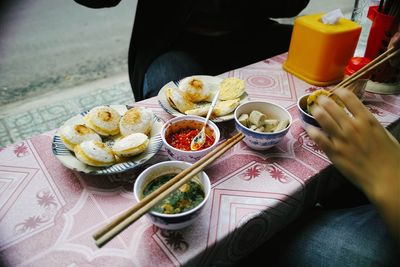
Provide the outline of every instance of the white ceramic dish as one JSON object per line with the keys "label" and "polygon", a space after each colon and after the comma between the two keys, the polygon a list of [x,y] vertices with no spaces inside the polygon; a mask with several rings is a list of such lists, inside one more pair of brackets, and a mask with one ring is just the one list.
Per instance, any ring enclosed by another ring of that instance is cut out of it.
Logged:
{"label": "white ceramic dish", "polygon": [[[154,156],[162,146],[162,141],[160,135],[161,129],[164,122],[161,119],[154,115],[153,119],[153,123],[150,135],[150,141],[146,150],[142,153],[136,156],[129,158],[129,160],[106,167],[96,167],[87,165],[80,161],[75,157],[74,153],[67,149],[61,140],[57,130],[52,141],[52,150],[57,159],[66,167],[72,170],[91,174],[100,175],[112,174],[124,172],[140,166]],[[75,116],[66,121],[65,124],[69,124],[84,123],[83,117],[89,112],[87,111]],[[117,110],[121,115],[127,111],[130,107],[123,105],[111,105],[109,106]],[[114,142],[114,138],[118,137],[113,137],[111,138],[103,139],[104,142],[110,144]]]}
{"label": "white ceramic dish", "polygon": [[[166,112],[176,117],[182,116],[186,116],[186,114],[182,113],[178,110],[174,109],[169,103],[166,96],[165,92],[166,88],[170,88],[177,89],[179,84],[179,81],[170,81],[170,82],[163,86],[160,90],[158,94],[158,99],[160,104]],[[201,75],[196,75],[196,76],[201,78],[205,81],[210,83],[218,85],[222,80],[221,78],[213,76]],[[224,116],[216,117],[211,118],[210,120],[214,122],[221,122],[231,120],[235,117],[233,111],[232,113]],[[245,91],[239,100],[241,104],[249,101],[248,95]]]}
{"label": "white ceramic dish", "polygon": [[[199,216],[209,197],[211,190],[211,186],[209,178],[206,173],[203,171],[197,174],[198,179],[204,190],[205,196],[202,202],[192,209],[178,214],[165,214],[153,211],[149,211],[147,215],[151,220],[153,224],[154,224],[160,228],[171,230],[177,230],[186,227],[195,222],[196,218]],[[152,180],[165,174],[178,173],[187,168],[192,164],[180,161],[164,161],[156,164],[148,168],[138,176],[135,182],[133,191],[136,202],[143,198],[143,191],[147,184],[152,181]]]}
{"label": "white ceramic dish", "polygon": [[382,83],[374,82],[369,80],[366,86],[365,90],[368,92],[380,94],[396,94],[400,93],[400,82],[392,83],[391,84],[387,83]]}

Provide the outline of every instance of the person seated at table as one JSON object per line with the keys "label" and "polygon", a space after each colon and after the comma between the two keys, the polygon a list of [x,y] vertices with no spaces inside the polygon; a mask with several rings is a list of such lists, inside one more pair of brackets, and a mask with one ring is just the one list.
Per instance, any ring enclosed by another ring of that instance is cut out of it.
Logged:
{"label": "person seated at table", "polygon": [[[316,107],[312,112],[324,131],[310,126],[306,130],[308,134],[325,153],[340,172],[363,193],[367,201],[358,198],[355,203],[345,203],[345,205],[335,209],[323,207],[304,214],[299,220],[259,248],[256,252],[249,256],[253,259],[260,257],[263,262],[274,262],[274,266],[400,266],[400,145],[396,139],[386,131],[374,116],[353,93],[346,89],[340,88],[334,92],[343,102],[352,115],[351,117],[330,98],[324,96],[318,97]],[[393,36],[388,48],[394,47],[400,47],[400,26],[399,31]],[[342,198],[352,199],[342,194],[334,195],[334,201],[340,202]],[[400,63],[400,55],[389,62],[394,65]],[[355,190],[345,190],[354,194],[361,194]]]}
{"label": "person seated at table", "polygon": [[[309,0],[282,0],[278,1],[232,0],[192,0],[170,1],[138,0],[128,56],[128,65],[130,81],[136,101],[155,96],[164,84],[170,81],[178,80],[184,77],[198,74],[209,75],[217,75],[253,63],[266,59],[278,54],[288,51],[292,30],[292,25],[281,24],[269,18],[295,17],[308,5]],[[95,8],[116,6],[121,0],[73,0],[85,6]]]}
{"label": "person seated at table", "polygon": [[353,116],[352,119],[328,97],[319,98],[317,109],[312,113],[328,135],[315,128],[306,129],[309,135],[327,155],[339,171],[365,193],[371,203],[346,209],[331,210],[325,211],[315,218],[311,218],[294,234],[293,239],[289,238],[287,255],[281,258],[286,263],[296,263],[297,256],[314,266],[330,265],[335,266],[399,266],[398,252],[400,241],[400,145],[393,137],[391,138],[383,127],[353,93],[345,89],[340,89],[334,92],[344,103]]}

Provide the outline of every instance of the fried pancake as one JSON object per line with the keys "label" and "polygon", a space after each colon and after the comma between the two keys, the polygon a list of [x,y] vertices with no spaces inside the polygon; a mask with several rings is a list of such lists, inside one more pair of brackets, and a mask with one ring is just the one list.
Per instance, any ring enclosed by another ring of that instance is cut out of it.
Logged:
{"label": "fried pancake", "polygon": [[220,84],[220,92],[219,99],[222,100],[233,100],[240,97],[245,91],[245,85],[244,81],[238,78],[233,77],[229,77],[224,79],[223,79]]}
{"label": "fried pancake", "polygon": [[240,99],[238,98],[231,100],[221,101],[217,102],[217,103],[214,109],[213,114],[216,116],[222,116],[227,115],[233,112],[235,109],[240,103]]}
{"label": "fried pancake", "polygon": [[211,103],[203,102],[200,104],[196,105],[196,108],[189,110],[186,111],[185,114],[189,115],[206,116],[211,105]]}

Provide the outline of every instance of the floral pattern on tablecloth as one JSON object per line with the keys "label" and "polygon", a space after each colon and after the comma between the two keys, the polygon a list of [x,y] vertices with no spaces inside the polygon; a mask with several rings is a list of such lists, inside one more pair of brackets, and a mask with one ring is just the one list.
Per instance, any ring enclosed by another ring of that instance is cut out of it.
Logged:
{"label": "floral pattern on tablecloth", "polygon": [[[51,149],[52,131],[0,149],[0,257],[7,266],[177,266],[185,265],[196,266],[212,265],[225,267],[252,252],[258,246],[295,219],[321,186],[315,186],[323,181],[321,176],[330,165],[328,158],[308,136],[303,129],[296,107],[296,98],[316,89],[282,70],[282,64],[286,58],[285,54],[223,74],[220,77],[238,77],[246,80],[246,89],[251,100],[268,100],[284,106],[292,115],[293,123],[287,135],[278,145],[266,151],[254,151],[241,141],[205,170],[210,178],[212,186],[211,196],[198,220],[187,228],[176,231],[161,230],[154,226],[145,215],[101,249],[97,248],[92,237],[96,231],[135,203],[132,193],[133,184],[139,173],[152,164],[169,159],[163,148],[158,154],[144,165],[127,173],[105,176],[95,176],[74,172],[64,167],[53,155]],[[364,103],[385,127],[399,120],[400,111],[400,96],[384,96],[367,93]],[[133,104],[150,108],[165,121],[171,118],[159,105],[156,97]],[[234,123],[230,121],[219,124],[222,141],[234,134]]]}

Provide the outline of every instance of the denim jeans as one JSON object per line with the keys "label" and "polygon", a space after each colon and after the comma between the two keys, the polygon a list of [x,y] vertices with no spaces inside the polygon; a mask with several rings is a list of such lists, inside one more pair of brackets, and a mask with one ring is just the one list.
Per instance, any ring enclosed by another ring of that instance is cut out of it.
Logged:
{"label": "denim jeans", "polygon": [[397,256],[394,242],[390,237],[382,220],[376,210],[371,204],[356,207],[336,210],[324,211],[301,226],[293,237],[284,247],[286,251],[281,255],[282,263],[286,266],[400,266],[395,264]]}
{"label": "denim jeans", "polygon": [[143,92],[146,99],[150,97],[156,96],[161,88],[167,83],[171,81],[178,80],[191,75],[202,74],[203,70],[200,64],[192,57],[188,53],[181,51],[171,51],[162,55],[152,62],[147,71],[144,78]]}
{"label": "denim jeans", "polygon": [[220,36],[209,37],[187,32],[182,33],[178,39],[172,44],[170,50],[162,54],[155,58],[146,70],[143,86],[143,94],[145,98],[157,95],[162,86],[171,81],[178,80],[191,75],[218,75],[231,70],[264,60],[278,54],[288,51],[293,25],[287,25],[270,22]]}
{"label": "denim jeans", "polygon": [[362,267],[373,266],[400,266],[399,255],[395,242],[391,239],[381,218],[373,205],[368,204],[349,208],[337,209],[323,209],[312,212],[287,228],[283,230],[256,251],[241,262],[245,262],[248,258],[256,259],[260,264],[253,266],[293,266],[300,267],[305,266],[309,267],[318,266]]}

